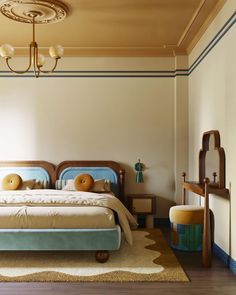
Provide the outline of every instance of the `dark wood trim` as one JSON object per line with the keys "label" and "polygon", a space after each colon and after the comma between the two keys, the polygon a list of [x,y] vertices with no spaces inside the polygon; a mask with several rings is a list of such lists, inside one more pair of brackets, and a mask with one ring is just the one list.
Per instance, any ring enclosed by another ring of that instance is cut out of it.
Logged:
{"label": "dark wood trim", "polygon": [[[185,205],[186,203],[186,189],[182,184],[182,205]],[[182,174],[183,179],[183,183],[185,183],[186,179],[186,174],[184,171]]]}
{"label": "dark wood trim", "polygon": [[202,139],[202,147],[199,153],[199,182],[191,181],[186,181],[185,176],[186,174],[183,172],[182,176],[184,177],[182,188],[182,204],[185,204],[186,198],[186,194],[185,190],[191,191],[204,197],[205,195],[205,185],[204,180],[206,176],[206,155],[209,150],[209,146],[210,136],[214,136],[214,150],[218,151],[219,157],[219,169],[218,173],[219,173],[218,177],[219,181],[217,183],[215,180],[216,176],[216,172],[213,173],[214,181],[209,183],[208,184],[208,193],[218,195],[227,199],[229,199],[229,190],[225,186],[225,151],[221,146],[220,135],[218,130],[211,130],[204,133]]}
{"label": "dark wood trim", "polygon": [[51,183],[52,186],[55,173],[55,165],[49,162],[45,161],[34,161],[26,160],[24,161],[0,161],[0,167],[40,167],[45,169],[48,173],[50,177]]}
{"label": "dark wood trim", "polygon": [[[205,190],[204,185],[194,181],[186,181],[182,183],[182,186],[183,190],[187,190],[202,196],[203,197],[205,197]],[[230,199],[229,191],[230,190],[226,188],[220,189],[216,186],[215,188],[213,185],[208,185],[208,193],[218,195],[226,199]],[[182,194],[182,198],[183,200],[183,196]]]}
{"label": "dark wood trim", "polygon": [[[223,147],[221,147],[220,139],[220,135],[218,130],[211,130],[203,133],[202,142],[202,148],[199,153],[199,182],[200,184],[204,184],[204,178],[206,177],[205,172],[206,174],[206,168],[205,163],[207,151],[209,151],[209,146],[210,138],[211,134],[214,138],[214,150],[218,151],[219,157],[219,173],[218,178],[219,176],[218,187],[219,189],[225,188],[225,153]],[[210,182],[209,187],[211,184]]]}
{"label": "dark wood trim", "polygon": [[117,196],[124,204],[124,195],[125,175],[125,171],[120,165],[120,164],[114,161],[108,161],[90,160],[86,161],[72,160],[67,160],[69,161],[64,161],[60,163],[56,166],[55,171],[53,183],[55,183],[56,179],[59,179],[59,177],[62,171],[67,168],[72,167],[108,167],[112,169],[116,174],[118,179],[118,185],[119,195]]}
{"label": "dark wood trim", "polygon": [[119,172],[119,189],[120,195],[119,199],[121,200],[124,205],[125,203],[125,171],[124,169],[120,169]]}

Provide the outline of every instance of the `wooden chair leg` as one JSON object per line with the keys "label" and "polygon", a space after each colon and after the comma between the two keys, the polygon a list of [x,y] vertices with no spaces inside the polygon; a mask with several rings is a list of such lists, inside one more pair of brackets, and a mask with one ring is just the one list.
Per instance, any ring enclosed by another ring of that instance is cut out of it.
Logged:
{"label": "wooden chair leg", "polygon": [[[186,203],[186,189],[184,188],[182,188],[182,205],[185,205]],[[186,174],[184,171],[183,174],[182,172],[183,182],[185,182],[186,178]]]}
{"label": "wooden chair leg", "polygon": [[203,238],[203,242],[202,257],[203,265],[206,267],[210,267],[211,265],[211,257],[212,253],[211,244],[211,234],[210,219],[209,200],[208,187],[209,179],[207,178],[204,179],[205,185],[205,198],[204,215],[204,219]]}

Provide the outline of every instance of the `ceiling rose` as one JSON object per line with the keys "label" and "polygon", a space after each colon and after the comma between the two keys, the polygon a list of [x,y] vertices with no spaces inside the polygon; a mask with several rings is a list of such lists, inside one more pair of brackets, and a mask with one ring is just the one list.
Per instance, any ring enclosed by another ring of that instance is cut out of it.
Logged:
{"label": "ceiling rose", "polygon": [[2,14],[11,19],[17,21],[27,23],[32,23],[32,13],[37,14],[37,18],[35,18],[35,24],[44,24],[55,23],[63,20],[68,14],[69,10],[67,6],[63,3],[57,0],[2,0],[0,3],[0,10]]}
{"label": "ceiling rose", "polygon": [[29,23],[32,24],[32,40],[29,45],[29,61],[26,69],[22,70],[15,70],[11,67],[10,61],[14,54],[14,47],[8,44],[3,44],[0,48],[0,56],[5,59],[7,67],[9,68],[11,72],[18,74],[23,74],[29,72],[32,67],[33,71],[36,78],[38,78],[41,73],[53,73],[57,66],[58,60],[62,57],[64,49],[61,45],[54,45],[49,48],[49,54],[54,60],[54,66],[49,70],[44,69],[43,66],[45,62],[45,57],[39,53],[39,47],[36,41],[36,35],[35,24],[46,24],[58,22],[62,20],[67,16],[68,12],[68,8],[62,3],[57,0],[0,0],[0,10],[3,15],[13,20],[25,23]]}

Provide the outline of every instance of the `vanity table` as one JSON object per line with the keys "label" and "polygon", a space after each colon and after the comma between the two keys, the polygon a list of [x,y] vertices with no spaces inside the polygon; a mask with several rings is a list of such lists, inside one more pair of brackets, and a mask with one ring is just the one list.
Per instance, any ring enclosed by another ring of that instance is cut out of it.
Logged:
{"label": "vanity table", "polygon": [[[204,133],[202,139],[202,147],[199,153],[199,181],[187,181],[185,172],[181,175],[183,176],[182,189],[182,204],[185,205],[186,203],[186,191],[190,191],[204,198],[204,216],[203,233],[202,256],[203,265],[207,267],[211,265],[212,246],[211,235],[210,213],[209,204],[209,194],[216,195],[220,196],[224,198],[229,199],[229,190],[225,186],[225,153],[223,148],[220,144],[220,136],[219,131],[215,130],[211,130]],[[209,156],[211,153],[215,155],[212,158]],[[210,180],[209,176],[213,176],[213,180]]]}

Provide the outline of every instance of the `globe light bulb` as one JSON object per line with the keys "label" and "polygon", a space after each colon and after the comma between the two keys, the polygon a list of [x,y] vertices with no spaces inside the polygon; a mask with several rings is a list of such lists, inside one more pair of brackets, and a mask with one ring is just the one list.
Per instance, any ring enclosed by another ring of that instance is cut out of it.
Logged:
{"label": "globe light bulb", "polygon": [[49,53],[51,57],[55,59],[57,58],[61,58],[63,54],[64,50],[64,48],[60,45],[53,45],[55,46],[51,46],[49,49]]}
{"label": "globe light bulb", "polygon": [[38,54],[38,65],[39,67],[43,66],[45,62],[45,58],[44,55],[40,54]]}
{"label": "globe light bulb", "polygon": [[14,53],[14,47],[10,46],[12,45],[7,44],[3,44],[0,48],[0,56],[4,58],[9,58],[13,57]]}

